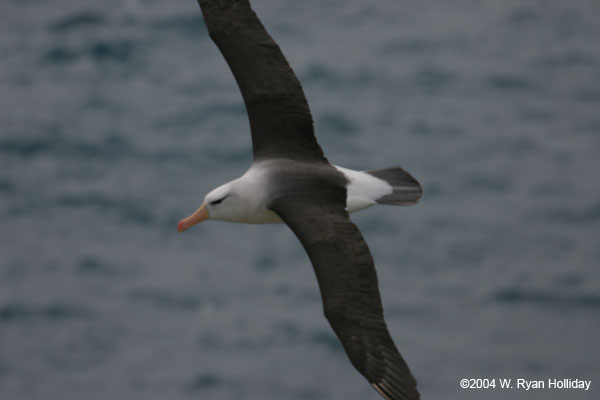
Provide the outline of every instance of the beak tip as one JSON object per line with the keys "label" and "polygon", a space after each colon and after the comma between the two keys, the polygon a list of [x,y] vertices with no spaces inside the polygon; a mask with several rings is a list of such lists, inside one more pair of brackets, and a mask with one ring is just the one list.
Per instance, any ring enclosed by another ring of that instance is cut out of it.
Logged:
{"label": "beak tip", "polygon": [[204,202],[193,214],[183,219],[178,223],[177,229],[180,233],[199,223],[208,219],[209,218],[208,211]]}

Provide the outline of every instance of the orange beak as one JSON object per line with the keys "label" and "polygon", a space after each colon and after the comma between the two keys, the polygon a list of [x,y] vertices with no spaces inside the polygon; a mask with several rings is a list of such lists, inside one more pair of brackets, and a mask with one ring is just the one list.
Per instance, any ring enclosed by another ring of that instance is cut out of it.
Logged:
{"label": "orange beak", "polygon": [[182,219],[178,224],[177,228],[180,233],[199,223],[208,219],[209,215],[207,208],[204,202],[195,212],[186,218]]}

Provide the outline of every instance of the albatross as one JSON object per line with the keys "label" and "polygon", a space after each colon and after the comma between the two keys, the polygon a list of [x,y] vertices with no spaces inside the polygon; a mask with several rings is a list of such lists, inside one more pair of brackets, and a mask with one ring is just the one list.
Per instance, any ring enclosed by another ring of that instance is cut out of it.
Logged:
{"label": "albatross", "polygon": [[311,113],[301,85],[279,48],[251,8],[248,0],[198,0],[209,35],[222,53],[239,86],[249,119],[253,150],[253,161],[249,169],[239,178],[224,184],[209,192],[197,210],[179,222],[178,231],[182,232],[207,219],[253,224],[286,223],[301,242],[311,261],[318,281],[325,315],[353,365],[386,400],[411,400],[419,398],[416,381],[394,343],[385,323],[374,263],[368,247],[360,231],[349,218],[349,214],[377,204],[406,206],[416,204],[422,195],[422,187],[409,173],[398,166],[370,171],[358,171],[332,165],[325,156],[315,137]]}

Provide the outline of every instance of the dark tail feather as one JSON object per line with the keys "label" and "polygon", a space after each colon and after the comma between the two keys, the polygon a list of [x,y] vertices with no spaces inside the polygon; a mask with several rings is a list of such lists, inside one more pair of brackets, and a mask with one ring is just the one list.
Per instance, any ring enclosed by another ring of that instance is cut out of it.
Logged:
{"label": "dark tail feather", "polygon": [[371,171],[367,171],[369,174],[385,181],[393,187],[393,192],[376,200],[376,203],[390,205],[413,205],[417,203],[421,197],[423,192],[420,184],[414,177],[400,167],[395,166],[389,168]]}

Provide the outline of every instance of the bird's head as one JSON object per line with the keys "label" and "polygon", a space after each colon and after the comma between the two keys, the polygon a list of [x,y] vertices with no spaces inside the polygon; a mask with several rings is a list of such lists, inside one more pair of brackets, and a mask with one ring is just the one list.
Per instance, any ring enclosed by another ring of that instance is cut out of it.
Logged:
{"label": "bird's head", "polygon": [[208,193],[205,197],[203,202],[197,210],[189,216],[181,220],[177,227],[178,231],[182,232],[199,223],[209,219],[229,221],[235,222],[239,220],[239,214],[244,212],[244,201],[241,197],[239,192],[236,188],[236,181],[232,181],[216,188]]}

